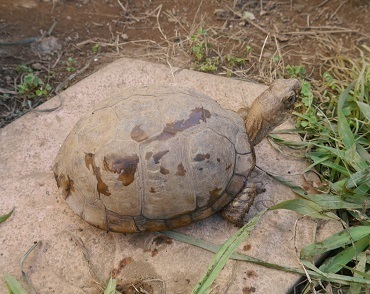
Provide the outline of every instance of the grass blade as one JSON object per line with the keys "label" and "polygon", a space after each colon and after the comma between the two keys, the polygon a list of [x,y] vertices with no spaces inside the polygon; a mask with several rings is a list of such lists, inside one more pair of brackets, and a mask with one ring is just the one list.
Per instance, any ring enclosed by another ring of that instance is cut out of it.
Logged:
{"label": "grass blade", "polygon": [[310,144],[312,143],[297,141],[291,141],[283,139],[280,137],[274,134],[269,134],[269,137],[273,139],[273,140],[279,144],[284,145],[286,145],[293,148],[294,147],[307,147],[313,144]]}
{"label": "grass blade", "polygon": [[338,219],[338,218],[334,213],[325,211],[324,209],[315,203],[311,201],[304,199],[297,199],[299,198],[295,199],[284,201],[275,205],[270,208],[270,210],[283,209],[285,209],[293,211],[305,216],[308,216],[312,218],[324,219],[328,220],[333,219]]}
{"label": "grass blade", "polygon": [[342,109],[347,98],[350,92],[354,86],[356,84],[357,80],[353,80],[350,85],[341,93],[338,99],[338,109]]}
{"label": "grass blade", "polygon": [[355,139],[353,134],[350,128],[346,118],[341,109],[338,109],[338,132],[346,149],[349,150],[354,144],[355,146]]}
{"label": "grass blade", "polygon": [[370,182],[370,167],[368,167],[353,174],[352,174],[350,178],[348,178],[345,184],[346,189],[348,189],[349,190],[359,186],[364,183],[366,182]]}
{"label": "grass blade", "polygon": [[5,278],[5,282],[9,291],[10,294],[27,294],[27,292],[16,279],[16,278],[9,274],[6,274],[4,278]]}
{"label": "grass blade", "polygon": [[362,113],[366,119],[370,121],[370,105],[369,105],[365,103],[356,101],[357,104]]}
{"label": "grass blade", "polygon": [[0,216],[0,223],[4,222],[11,216],[14,211],[15,208],[13,208],[10,212],[4,215]]}
{"label": "grass blade", "polygon": [[[363,202],[362,199],[355,198],[351,198],[352,202],[342,200],[340,196],[331,194],[313,194],[315,195],[310,195],[306,198],[316,203],[319,206],[325,211],[326,210],[347,209],[360,209],[364,207],[366,207],[366,203]],[[370,202],[368,205],[370,206]]]}
{"label": "grass blade", "polygon": [[355,241],[355,246],[351,246],[345,249],[336,255],[326,260],[319,268],[321,271],[329,273],[335,273],[342,269],[344,265],[356,258],[356,254],[357,254],[365,250],[369,245],[370,239],[370,235],[368,235],[361,239],[356,242]]}
{"label": "grass blade", "polygon": [[191,293],[200,294],[204,293],[209,289],[216,278],[227,262],[231,255],[236,249],[245,239],[254,228],[258,221],[265,211],[262,211],[253,218],[245,225],[235,233],[232,237],[227,240],[214,257],[212,262],[208,268],[207,272],[201,280],[195,287]]}
{"label": "grass blade", "polygon": [[291,188],[293,192],[303,197],[305,197],[308,195],[306,191],[302,188],[294,183],[281,176],[266,172],[266,174],[270,176],[274,179],[283,184]]}
{"label": "grass blade", "polygon": [[[216,253],[220,250],[221,246],[212,243],[204,240],[199,239],[189,236],[173,231],[162,231],[161,233],[175,240],[192,245],[193,245],[211,252]],[[230,260],[231,259],[249,262],[271,268],[299,274],[304,274],[304,270],[286,267],[271,263],[269,263],[242,253],[235,252],[230,256]]]}
{"label": "grass blade", "polygon": [[368,167],[368,165],[365,160],[361,158],[361,157],[358,153],[356,148],[356,144],[353,144],[349,149],[345,151],[345,162],[346,162],[353,167],[356,171],[360,171]]}
{"label": "grass blade", "polygon": [[314,265],[314,264],[307,260],[303,259],[301,261],[304,266],[308,268],[317,273],[320,277],[326,278],[329,276]]}
{"label": "grass blade", "polygon": [[[369,275],[368,275],[364,273],[366,265],[366,254],[367,253],[363,252],[358,256],[358,262],[355,268],[354,269],[350,269],[354,272],[354,277],[363,277],[369,279]],[[349,293],[354,294],[359,294],[364,292],[361,292],[363,286],[356,284],[352,284],[349,289]]]}
{"label": "grass blade", "polygon": [[104,294],[115,294],[116,292],[116,279],[113,279],[111,276],[106,287],[104,291]]}
{"label": "grass blade", "polygon": [[362,238],[370,234],[370,226],[360,226],[356,227],[352,227],[347,230],[344,230],[331,236],[317,244],[311,244],[303,248],[301,252],[301,257],[304,258],[314,257],[315,256],[320,255],[331,250],[339,248],[357,241]]}
{"label": "grass blade", "polygon": [[24,267],[24,263],[27,258],[32,251],[42,242],[40,241],[38,241],[26,252],[22,258],[20,266],[21,266],[21,270],[23,279],[25,280],[30,289],[31,289],[32,293],[37,293],[28,277],[25,272],[23,268]]}

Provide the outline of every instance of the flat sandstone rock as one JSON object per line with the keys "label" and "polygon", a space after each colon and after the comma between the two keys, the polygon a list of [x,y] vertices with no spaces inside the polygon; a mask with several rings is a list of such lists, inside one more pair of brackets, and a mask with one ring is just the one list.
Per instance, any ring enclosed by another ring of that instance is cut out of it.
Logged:
{"label": "flat sandstone rock", "polygon": [[[163,65],[128,59],[120,59],[104,68],[61,93],[64,105],[56,111],[48,113],[29,113],[0,130],[0,214],[4,214],[15,207],[15,212],[5,223],[0,224],[0,276],[10,273],[21,281],[20,261],[29,248],[37,241],[42,241],[28,257],[24,265],[24,269],[38,293],[101,293],[112,272],[122,289],[128,291],[129,287],[143,288],[150,293],[189,293],[204,274],[213,257],[212,253],[191,245],[172,240],[154,233],[122,234],[102,231],[88,224],[72,212],[58,191],[51,168],[58,150],[75,123],[98,102],[127,87],[156,83],[190,86],[214,98],[224,107],[234,110],[248,106],[267,86],[229,79],[187,70],[179,70]],[[295,249],[327,236],[336,229],[336,225],[331,223],[317,224],[290,211],[280,210],[266,213],[249,237],[240,246],[239,251],[268,262],[300,268]],[[214,293],[286,293],[298,280],[300,276],[240,261],[229,260],[213,285]],[[257,148],[257,165],[263,169],[289,178],[306,186],[303,177],[291,176],[304,170],[307,164],[290,156],[278,154],[265,139]],[[238,229],[226,222],[218,214],[207,219],[176,231],[220,245]],[[261,172],[257,172],[253,180],[264,188],[265,192],[259,194],[251,211],[251,215],[278,202],[296,197],[290,190]],[[52,108],[58,104],[58,98],[54,97],[39,108]],[[8,293],[2,280],[0,288],[0,293]],[[288,128],[288,123],[280,127]]]}

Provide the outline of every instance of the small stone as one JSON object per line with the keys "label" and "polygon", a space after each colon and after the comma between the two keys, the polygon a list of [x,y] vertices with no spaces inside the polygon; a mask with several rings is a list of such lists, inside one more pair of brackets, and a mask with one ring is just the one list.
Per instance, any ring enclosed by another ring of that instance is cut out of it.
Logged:
{"label": "small stone", "polygon": [[42,69],[42,65],[39,63],[35,63],[30,66],[35,70],[41,70]]}
{"label": "small stone", "polygon": [[242,27],[246,25],[246,21],[241,21],[237,24]]}
{"label": "small stone", "polygon": [[267,14],[268,13],[264,10],[261,10],[259,14],[261,16],[263,16]]}
{"label": "small stone", "polygon": [[254,20],[256,19],[253,13],[248,11],[244,11],[243,16],[242,18],[245,19]]}
{"label": "small stone", "polygon": [[22,3],[16,4],[17,6],[30,9],[35,8],[38,6],[37,2],[31,0],[28,0],[24,1],[20,2]]}

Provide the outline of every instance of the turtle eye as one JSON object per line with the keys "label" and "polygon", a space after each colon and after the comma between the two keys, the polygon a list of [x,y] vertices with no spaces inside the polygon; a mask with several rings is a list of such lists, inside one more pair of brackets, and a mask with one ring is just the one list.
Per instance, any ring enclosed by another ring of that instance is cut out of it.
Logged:
{"label": "turtle eye", "polygon": [[287,97],[287,98],[284,103],[287,109],[290,109],[292,107],[296,100],[297,96],[295,92],[294,91],[290,91]]}

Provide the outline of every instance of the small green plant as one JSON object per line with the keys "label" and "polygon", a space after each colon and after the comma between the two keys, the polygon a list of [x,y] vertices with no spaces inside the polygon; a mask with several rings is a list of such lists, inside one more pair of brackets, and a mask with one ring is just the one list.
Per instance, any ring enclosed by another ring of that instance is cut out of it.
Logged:
{"label": "small green plant", "polygon": [[200,71],[207,72],[213,72],[217,70],[219,65],[219,58],[215,57],[217,58],[206,58],[206,60],[204,62],[200,63],[198,68]]}
{"label": "small green plant", "polygon": [[96,53],[99,51],[100,47],[100,45],[99,44],[95,44],[92,48],[92,50],[95,54]]}
{"label": "small green plant", "polygon": [[196,61],[200,62],[204,60],[208,55],[208,51],[210,47],[210,44],[208,43],[207,36],[207,31],[201,28],[199,28],[196,33],[190,37],[191,42],[191,46],[190,50],[192,55],[196,58]]}
{"label": "small green plant", "polygon": [[193,67],[198,70],[205,72],[212,72],[217,71],[219,67],[220,61],[219,57],[215,56],[215,57],[211,56],[210,51],[211,45],[208,41],[207,31],[201,28],[200,27],[195,34],[190,37],[191,44],[190,51],[191,55],[194,59],[193,63]]}
{"label": "small green plant", "polygon": [[288,65],[286,66],[286,70],[288,74],[291,78],[304,78],[306,75],[306,68],[303,66],[298,66],[292,65],[294,66]]}
{"label": "small green plant", "polygon": [[245,64],[246,60],[245,58],[236,57],[229,54],[227,56],[226,54],[225,60],[227,61],[228,65],[232,67],[236,67],[241,66]]}
{"label": "small green plant", "polygon": [[50,92],[52,88],[49,84],[45,84],[39,77],[32,73],[28,73],[25,77],[24,76],[23,83],[17,86],[17,90],[20,95],[24,96],[28,99],[31,99],[36,97],[47,96]]}
{"label": "small green plant", "polygon": [[76,62],[72,57],[68,57],[66,64],[67,65],[66,69],[68,73],[69,72],[75,71],[75,68]]}
{"label": "small green plant", "polygon": [[34,71],[31,68],[24,64],[20,65],[18,65],[16,66],[16,70],[18,73],[19,74],[27,73],[31,73]]}

